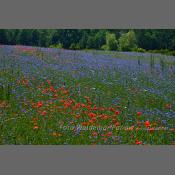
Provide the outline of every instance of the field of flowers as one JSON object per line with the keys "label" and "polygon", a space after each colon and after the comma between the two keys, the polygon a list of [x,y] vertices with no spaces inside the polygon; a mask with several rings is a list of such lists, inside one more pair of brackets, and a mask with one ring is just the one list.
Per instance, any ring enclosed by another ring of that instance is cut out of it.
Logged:
{"label": "field of flowers", "polygon": [[18,46],[10,46],[0,45],[0,144],[48,144],[53,145],[57,144],[80,145],[128,144],[133,145],[170,145],[175,144],[175,57],[146,53],[122,52],[86,51],[74,51],[61,49]]}

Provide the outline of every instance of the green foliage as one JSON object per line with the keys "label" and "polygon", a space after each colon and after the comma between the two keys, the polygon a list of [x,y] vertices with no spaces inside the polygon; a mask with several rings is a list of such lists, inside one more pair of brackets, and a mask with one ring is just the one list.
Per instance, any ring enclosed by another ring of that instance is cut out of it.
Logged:
{"label": "green foliage", "polygon": [[0,44],[7,44],[8,42],[8,38],[6,37],[8,37],[7,34],[6,30],[5,29],[1,29],[0,32]]}
{"label": "green foliage", "polygon": [[75,50],[80,50],[80,45],[77,43],[72,43],[70,47],[70,49]]}
{"label": "green foliage", "polygon": [[101,49],[104,50],[109,50],[108,46],[106,44],[102,46]]}
{"label": "green foliage", "polygon": [[50,48],[56,48],[60,49],[63,48],[63,45],[60,43],[54,45],[50,45]]}
{"label": "green foliage", "polygon": [[175,55],[175,29],[139,29],[135,30],[123,29],[0,29],[0,44],[13,45],[27,45],[45,47],[53,46],[54,47],[69,49],[73,49],[77,50],[77,49],[112,50],[130,51],[143,52],[147,51],[155,53],[160,53],[168,55]]}
{"label": "green foliage", "polygon": [[175,56],[175,51],[171,51],[167,49],[162,49],[158,50],[148,50],[148,52],[153,53],[161,54],[166,55],[170,55],[171,57],[171,55],[174,56]]}
{"label": "green foliage", "polygon": [[160,50],[162,49],[175,50],[175,30],[173,29],[141,29],[139,30],[135,30],[136,37],[138,42],[138,46],[147,50]]}
{"label": "green foliage", "polygon": [[0,100],[10,100],[11,94],[12,94],[11,91],[11,87],[9,85],[6,87],[5,87],[1,85],[0,86]]}
{"label": "green foliage", "polygon": [[129,31],[129,32],[122,34],[120,38],[119,39],[119,50],[124,51],[132,51],[136,49],[137,47],[137,42],[135,34],[136,33],[132,30]]}
{"label": "green foliage", "polygon": [[39,46],[40,44],[40,34],[39,30],[33,30],[32,33],[32,37],[31,35],[32,39],[32,44],[36,46]]}
{"label": "green foliage", "polygon": [[107,49],[104,50],[117,50],[118,46],[118,42],[117,42],[115,34],[111,33],[108,33],[107,31],[106,36],[106,46],[103,47]]}
{"label": "green foliage", "polygon": [[133,50],[133,51],[138,52],[142,52],[142,53],[146,52],[146,50],[142,48],[136,48],[134,49]]}
{"label": "green foliage", "polygon": [[32,34],[30,30],[28,29],[23,29],[25,30],[21,30],[20,33],[20,39],[19,40],[20,44],[25,45],[32,45]]}

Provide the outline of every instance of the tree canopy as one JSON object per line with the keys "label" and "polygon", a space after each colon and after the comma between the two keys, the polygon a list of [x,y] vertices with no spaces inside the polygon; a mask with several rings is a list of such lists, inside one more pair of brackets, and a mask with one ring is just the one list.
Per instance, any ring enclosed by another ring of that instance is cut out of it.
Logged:
{"label": "tree canopy", "polygon": [[133,30],[123,29],[0,29],[0,44],[13,45],[25,45],[47,47],[61,47],[67,49],[97,49],[114,50],[131,51],[137,48],[141,48],[147,50],[161,50],[166,49],[171,51],[175,50],[175,29],[137,29]]}

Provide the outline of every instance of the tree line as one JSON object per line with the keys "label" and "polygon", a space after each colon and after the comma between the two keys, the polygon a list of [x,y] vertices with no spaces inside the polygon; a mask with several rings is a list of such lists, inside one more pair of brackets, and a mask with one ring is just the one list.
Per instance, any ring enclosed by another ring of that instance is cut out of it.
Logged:
{"label": "tree line", "polygon": [[46,47],[53,47],[69,49],[89,49],[108,50],[131,51],[159,50],[163,50],[174,51],[175,49],[175,29],[137,29],[133,30],[125,29],[0,29],[0,44],[11,45],[24,45]]}

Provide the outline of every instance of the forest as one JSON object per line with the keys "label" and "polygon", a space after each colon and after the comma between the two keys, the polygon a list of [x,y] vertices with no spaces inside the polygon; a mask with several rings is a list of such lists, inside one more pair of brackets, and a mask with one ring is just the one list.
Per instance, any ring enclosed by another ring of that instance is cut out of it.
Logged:
{"label": "forest", "polygon": [[68,49],[75,50],[92,49],[99,50],[125,51],[129,51],[146,52],[146,51],[155,52],[165,53],[174,55],[175,45],[175,29],[132,29],[134,30],[128,29],[0,29],[0,45],[22,45],[31,46],[48,47],[52,47]]}

